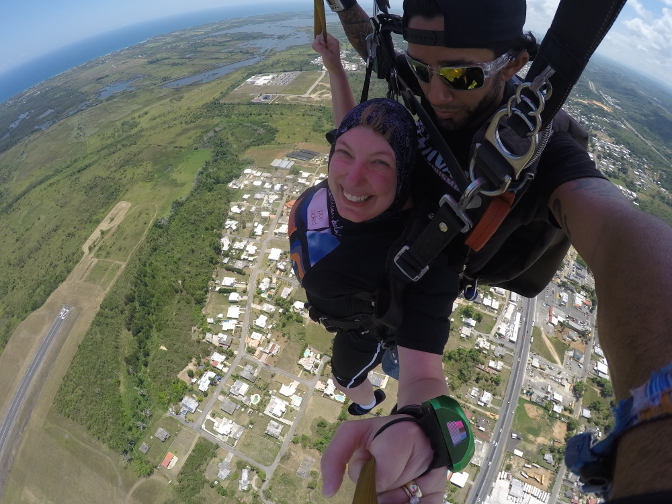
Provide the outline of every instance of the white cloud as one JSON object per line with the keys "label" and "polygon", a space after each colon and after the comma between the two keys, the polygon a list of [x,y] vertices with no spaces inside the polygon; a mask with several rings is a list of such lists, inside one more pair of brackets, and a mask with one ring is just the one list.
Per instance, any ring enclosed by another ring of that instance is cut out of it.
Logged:
{"label": "white cloud", "polygon": [[544,33],[549,28],[559,4],[559,0],[528,0],[527,5],[527,15],[525,29],[540,33]]}
{"label": "white cloud", "polygon": [[634,38],[637,43],[642,46],[645,51],[652,51],[656,52],[661,51],[665,51],[669,58],[669,51],[672,47],[672,10],[663,7],[661,17],[654,19],[653,18],[648,22],[639,18],[630,19],[625,21],[624,24]]}
{"label": "white cloud", "polygon": [[636,0],[631,0],[626,3],[634,9],[638,16],[643,18],[648,21],[653,20],[653,14],[648,10],[644,6],[640,1]]}

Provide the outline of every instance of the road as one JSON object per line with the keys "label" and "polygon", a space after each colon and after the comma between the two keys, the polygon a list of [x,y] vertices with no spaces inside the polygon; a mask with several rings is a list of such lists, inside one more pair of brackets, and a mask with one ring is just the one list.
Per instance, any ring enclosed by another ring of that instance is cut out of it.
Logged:
{"label": "road", "polygon": [[[43,362],[45,357],[61,327],[68,316],[73,306],[68,305],[64,305],[61,310],[54,320],[45,337],[42,341],[37,351],[24,375],[12,400],[8,411],[0,426],[0,464],[6,464],[5,457],[9,456],[11,446],[14,440],[15,430],[18,420],[24,410],[30,389],[34,379]],[[4,488],[0,488],[0,496],[4,494]]]}
{"label": "road", "polygon": [[500,469],[501,460],[505,450],[506,441],[509,436],[523,381],[529,353],[534,316],[536,308],[536,299],[523,299],[522,316],[522,322],[518,336],[511,373],[500,412],[499,418],[494,428],[489,450],[482,464],[481,469],[472,487],[466,500],[466,504],[478,504],[484,502],[494,483]]}

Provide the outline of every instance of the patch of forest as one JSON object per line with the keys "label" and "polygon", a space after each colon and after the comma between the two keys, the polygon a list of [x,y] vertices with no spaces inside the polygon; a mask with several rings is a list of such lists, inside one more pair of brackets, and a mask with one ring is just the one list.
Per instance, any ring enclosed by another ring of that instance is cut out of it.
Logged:
{"label": "patch of forest", "polygon": [[[108,294],[78,350],[55,399],[55,405],[59,412],[83,426],[98,439],[130,459],[135,457],[134,466],[139,473],[143,472],[142,456],[133,448],[155,412],[163,412],[171,404],[181,400],[189,387],[177,378],[177,374],[193,357],[199,361],[208,354],[208,347],[192,336],[192,330],[203,323],[202,309],[206,301],[212,271],[219,262],[221,230],[229,209],[230,193],[227,184],[242,173],[245,165],[238,155],[247,147],[273,141],[276,129],[258,120],[252,129],[247,121],[228,121],[220,132],[208,141],[213,156],[200,173],[191,194],[182,201],[175,201],[170,217],[157,220],[119,280]],[[227,138],[237,138],[239,143],[233,145]]]}

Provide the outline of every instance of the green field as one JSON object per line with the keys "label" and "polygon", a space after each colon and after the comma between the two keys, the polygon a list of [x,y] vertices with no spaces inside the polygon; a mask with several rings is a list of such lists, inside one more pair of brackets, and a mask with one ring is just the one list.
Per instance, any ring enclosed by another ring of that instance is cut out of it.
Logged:
{"label": "green field", "polygon": [[133,249],[137,246],[140,240],[155,216],[156,207],[153,203],[135,206],[128,212],[123,220],[114,231],[104,237],[95,254],[97,258],[123,262],[127,261]]}
{"label": "green field", "polygon": [[305,330],[305,340],[307,344],[321,353],[331,355],[331,351],[334,335],[325,330],[323,326],[312,321],[307,323]]}
{"label": "green field", "polygon": [[557,362],[553,356],[550,350],[543,339],[542,333],[540,328],[534,325],[532,335],[533,340],[531,344],[531,351],[536,353],[550,362]]}
{"label": "green field", "polygon": [[279,452],[281,444],[274,438],[265,434],[259,434],[248,429],[244,435],[244,439],[236,445],[238,450],[252,458],[261,464],[266,465],[271,465]]}
{"label": "green field", "polygon": [[553,436],[553,429],[556,421],[550,417],[547,411],[540,406],[530,402],[522,398],[519,398],[518,405],[514,416],[513,429],[521,433],[523,436],[522,448],[532,454],[536,454],[537,444],[549,444]]}
{"label": "green field", "polygon": [[105,260],[98,260],[88,274],[85,281],[101,286],[103,289],[107,288],[121,266],[117,263]]}
{"label": "green field", "polygon": [[490,315],[481,313],[482,315],[482,320],[476,324],[474,329],[479,332],[489,334],[495,326],[496,318]]}
{"label": "green field", "polygon": [[322,72],[316,71],[303,72],[285,87],[282,91],[283,94],[305,94],[320,76]]}
{"label": "green field", "polygon": [[[566,351],[570,349],[570,346],[559,339],[555,337],[550,337],[549,340],[554,347],[556,352],[561,359],[563,359]],[[562,365],[562,362],[558,363]]]}

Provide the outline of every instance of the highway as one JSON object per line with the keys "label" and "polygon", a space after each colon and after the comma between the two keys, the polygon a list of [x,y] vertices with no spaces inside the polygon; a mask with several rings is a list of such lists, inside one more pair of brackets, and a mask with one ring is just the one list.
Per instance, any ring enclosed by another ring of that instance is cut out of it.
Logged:
{"label": "highway", "polygon": [[[0,463],[6,463],[5,457],[9,455],[9,450],[5,454],[6,448],[10,447],[13,441],[12,435],[23,410],[33,380],[43,362],[45,356],[64,322],[68,316],[72,307],[65,304],[55,319],[44,338],[24,375],[16,392],[12,400],[8,411],[0,426]],[[0,488],[0,495],[4,494],[4,488]]]}
{"label": "highway", "polygon": [[536,307],[536,298],[532,299],[524,298],[522,309],[522,322],[519,330],[511,373],[498,419],[494,429],[488,453],[483,462],[479,473],[466,500],[466,504],[479,504],[485,502],[487,496],[490,492],[500,469],[501,461],[510,432],[527,364]]}

